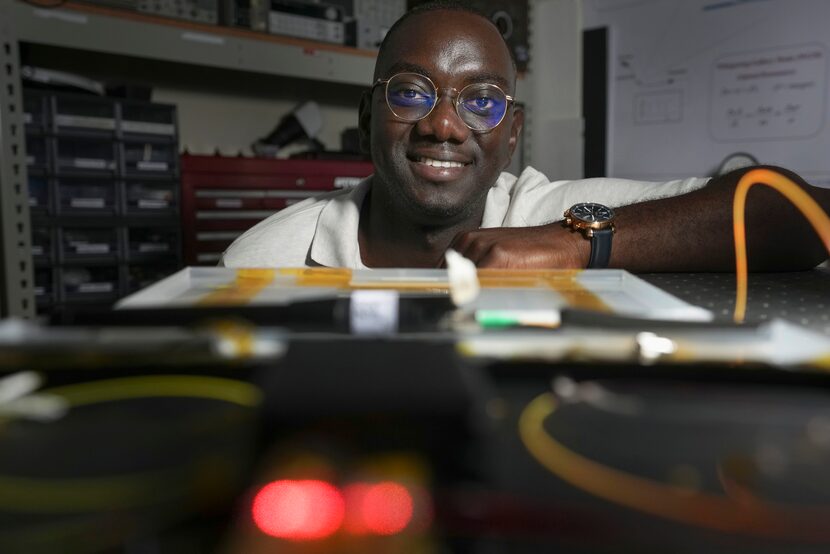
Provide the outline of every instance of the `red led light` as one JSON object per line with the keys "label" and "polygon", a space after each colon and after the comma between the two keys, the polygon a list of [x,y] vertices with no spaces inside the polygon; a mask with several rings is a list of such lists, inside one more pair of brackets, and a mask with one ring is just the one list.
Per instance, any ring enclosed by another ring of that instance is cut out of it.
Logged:
{"label": "red led light", "polygon": [[336,532],[343,520],[345,512],[345,503],[342,495],[333,485],[322,481],[310,480],[295,481],[283,480],[267,484],[256,494],[252,507],[253,520],[260,530],[271,536],[292,540],[314,540],[326,538]]}
{"label": "red led light", "polygon": [[392,482],[383,482],[375,484],[364,484],[360,483],[349,486],[346,490],[346,499],[348,507],[348,512],[344,525],[349,532],[356,534],[372,533],[380,535],[392,535],[400,532],[406,528],[412,520],[413,512],[413,500],[408,490],[402,485]]}

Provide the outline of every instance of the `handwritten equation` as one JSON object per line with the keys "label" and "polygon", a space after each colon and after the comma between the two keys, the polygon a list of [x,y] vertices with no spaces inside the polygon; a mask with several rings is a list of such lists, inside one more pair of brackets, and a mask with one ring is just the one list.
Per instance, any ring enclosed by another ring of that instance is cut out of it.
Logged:
{"label": "handwritten equation", "polygon": [[724,141],[736,141],[805,138],[815,135],[824,127],[826,118],[827,56],[824,47],[818,43],[728,55],[715,61],[712,70],[712,88],[710,97],[709,130],[714,139]]}

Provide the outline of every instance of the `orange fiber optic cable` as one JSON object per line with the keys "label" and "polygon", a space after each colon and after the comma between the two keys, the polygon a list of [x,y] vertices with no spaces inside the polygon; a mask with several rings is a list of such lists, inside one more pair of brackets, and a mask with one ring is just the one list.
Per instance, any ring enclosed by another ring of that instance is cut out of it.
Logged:
{"label": "orange fiber optic cable", "polygon": [[736,265],[736,300],[734,314],[734,322],[743,323],[746,312],[748,269],[746,246],[745,211],[745,204],[748,191],[753,185],[762,184],[777,190],[799,209],[816,231],[828,252],[830,254],[830,218],[812,198],[789,178],[775,171],[767,169],[754,169],[745,173],[738,183],[735,191],[733,205],[733,219]]}

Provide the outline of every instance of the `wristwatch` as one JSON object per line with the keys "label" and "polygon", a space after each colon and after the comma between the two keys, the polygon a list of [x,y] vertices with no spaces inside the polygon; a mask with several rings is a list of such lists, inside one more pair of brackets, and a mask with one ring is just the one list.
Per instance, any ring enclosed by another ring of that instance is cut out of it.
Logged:
{"label": "wristwatch", "polygon": [[564,212],[564,225],[582,233],[584,237],[591,240],[591,252],[587,268],[607,268],[611,253],[612,237],[615,230],[614,222],[615,214],[613,209],[601,204],[587,202],[589,203],[577,203]]}

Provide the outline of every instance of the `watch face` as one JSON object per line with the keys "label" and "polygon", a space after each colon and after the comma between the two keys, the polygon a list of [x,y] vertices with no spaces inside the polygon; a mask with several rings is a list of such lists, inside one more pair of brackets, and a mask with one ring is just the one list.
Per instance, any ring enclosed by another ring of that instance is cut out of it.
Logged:
{"label": "watch face", "polygon": [[569,210],[572,217],[580,221],[591,224],[607,222],[613,219],[614,215],[613,209],[603,205],[595,203],[581,203],[575,205]]}

